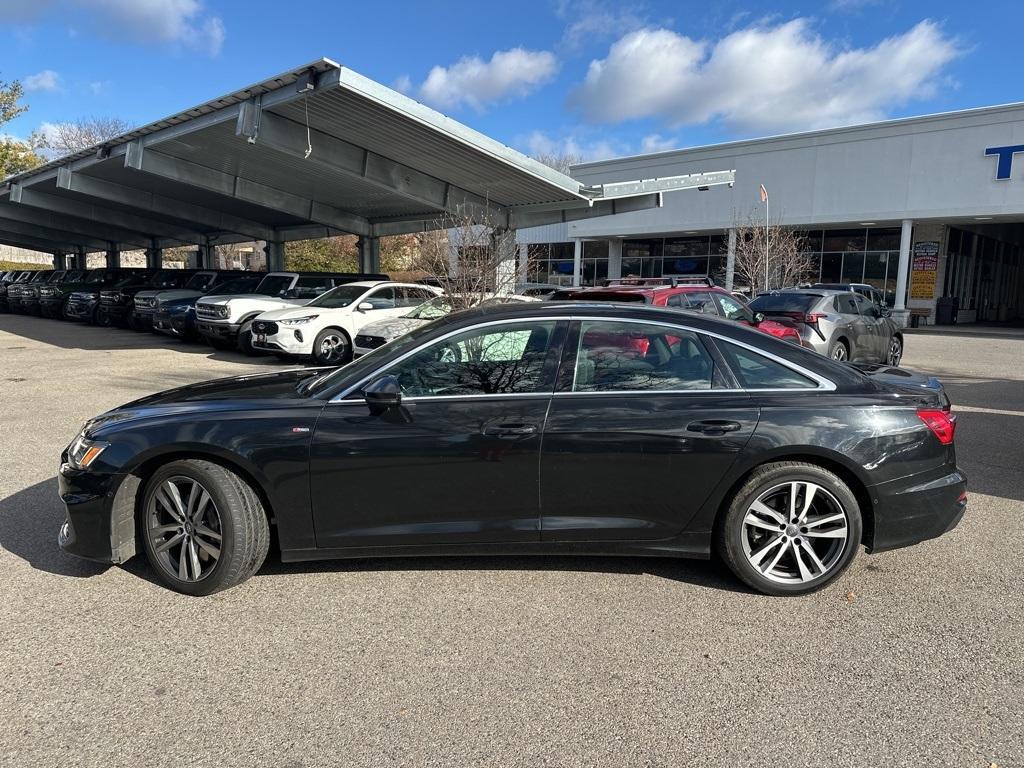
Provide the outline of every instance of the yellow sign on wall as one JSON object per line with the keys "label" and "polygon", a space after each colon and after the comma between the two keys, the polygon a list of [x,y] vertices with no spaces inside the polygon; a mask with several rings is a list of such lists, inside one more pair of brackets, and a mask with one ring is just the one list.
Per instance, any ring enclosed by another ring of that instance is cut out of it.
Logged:
{"label": "yellow sign on wall", "polygon": [[911,274],[910,299],[935,299],[935,289],[937,277],[939,242],[919,242],[914,244],[914,253]]}

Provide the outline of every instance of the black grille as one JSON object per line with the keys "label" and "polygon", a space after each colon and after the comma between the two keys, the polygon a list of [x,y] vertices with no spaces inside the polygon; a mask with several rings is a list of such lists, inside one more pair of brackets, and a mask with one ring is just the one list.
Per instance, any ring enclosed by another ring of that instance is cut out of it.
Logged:
{"label": "black grille", "polygon": [[361,348],[375,349],[386,344],[386,339],[377,336],[357,335],[355,341],[355,345]]}
{"label": "black grille", "polygon": [[278,331],[278,324],[274,322],[257,320],[253,324],[252,329],[254,333],[266,335],[275,335]]}
{"label": "black grille", "polygon": [[119,292],[115,291],[104,291],[100,293],[100,303],[103,305],[110,305],[118,303],[119,299]]}

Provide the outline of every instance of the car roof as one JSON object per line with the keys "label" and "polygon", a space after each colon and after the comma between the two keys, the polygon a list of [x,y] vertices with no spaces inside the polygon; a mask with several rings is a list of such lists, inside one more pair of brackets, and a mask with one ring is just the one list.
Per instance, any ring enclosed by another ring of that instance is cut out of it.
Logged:
{"label": "car roof", "polygon": [[850,291],[827,288],[784,288],[758,294],[757,298],[765,296],[780,294],[793,294],[824,297],[851,293]]}

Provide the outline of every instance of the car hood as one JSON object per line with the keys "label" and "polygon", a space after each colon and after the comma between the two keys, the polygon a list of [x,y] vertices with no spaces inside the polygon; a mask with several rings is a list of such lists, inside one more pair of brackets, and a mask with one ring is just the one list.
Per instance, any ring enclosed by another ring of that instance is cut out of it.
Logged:
{"label": "car hood", "polygon": [[889,391],[899,394],[918,395],[924,404],[945,408],[950,406],[950,401],[940,380],[933,376],[902,368],[897,368],[881,364],[855,363],[847,363],[866,375],[882,391]]}
{"label": "car hood", "polygon": [[225,305],[234,300],[244,300],[253,304],[264,304],[270,307],[295,306],[299,306],[307,302],[299,300],[286,299],[258,294],[237,294],[233,295],[224,295],[202,296],[201,303],[209,305]]}
{"label": "car hood", "polygon": [[308,404],[311,398],[297,391],[298,384],[304,380],[324,372],[328,368],[303,368],[265,374],[246,375],[203,382],[160,392],[120,406],[89,421],[85,427],[88,437],[98,436],[127,423],[149,418],[174,414],[245,410]]}
{"label": "car hood", "polygon": [[280,320],[307,316],[312,314],[336,313],[340,310],[320,307],[312,307],[306,306],[306,302],[300,303],[292,301],[288,302],[290,306],[267,310],[258,319],[270,321],[276,321]]}
{"label": "car hood", "polygon": [[139,291],[136,295],[136,299],[160,297],[161,302],[187,298],[194,298],[202,295],[202,292],[192,289],[150,289],[143,291]]}
{"label": "car hood", "polygon": [[359,335],[382,337],[389,342],[431,321],[425,319],[401,317],[376,321],[362,327],[359,331]]}

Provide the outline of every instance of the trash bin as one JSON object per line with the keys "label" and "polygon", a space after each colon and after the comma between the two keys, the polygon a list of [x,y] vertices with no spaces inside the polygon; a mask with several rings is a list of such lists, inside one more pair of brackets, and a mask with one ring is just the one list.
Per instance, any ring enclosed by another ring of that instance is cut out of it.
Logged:
{"label": "trash bin", "polygon": [[910,327],[915,329],[919,327],[921,316],[917,314],[911,314],[910,319]]}
{"label": "trash bin", "polygon": [[960,302],[959,297],[949,296],[938,298],[936,305],[936,325],[955,325],[957,321],[957,317]]}

